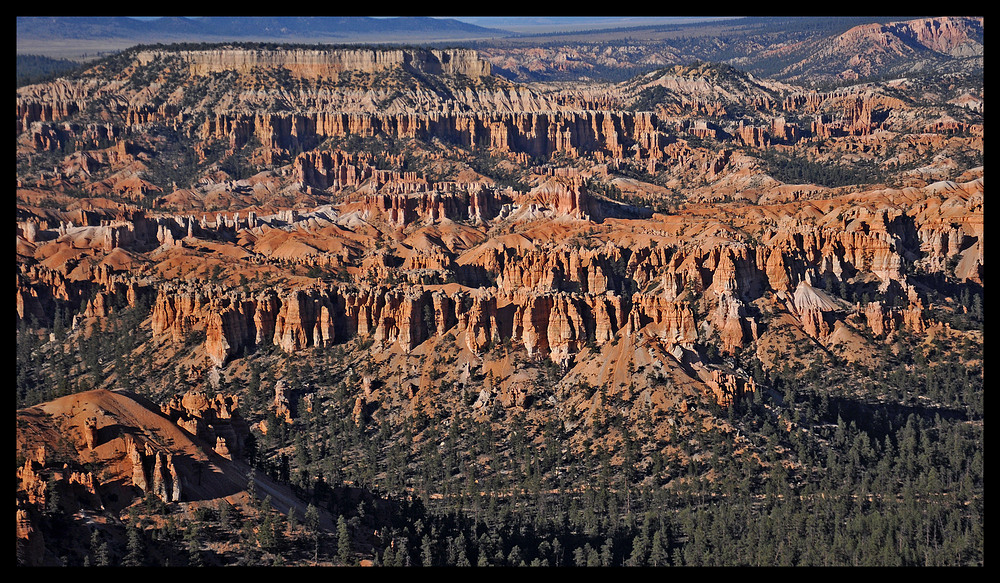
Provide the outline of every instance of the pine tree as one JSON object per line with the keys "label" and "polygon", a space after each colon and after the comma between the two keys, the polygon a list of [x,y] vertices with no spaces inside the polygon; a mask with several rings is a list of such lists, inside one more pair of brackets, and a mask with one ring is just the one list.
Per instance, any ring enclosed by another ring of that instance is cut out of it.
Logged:
{"label": "pine tree", "polygon": [[428,567],[434,566],[435,559],[434,558],[434,542],[429,533],[425,533],[421,540],[421,562],[423,566]]}
{"label": "pine tree", "polygon": [[404,536],[398,540],[398,544],[396,554],[395,566],[407,567],[411,566],[411,560],[409,552],[407,538]]}
{"label": "pine tree", "polygon": [[145,562],[145,546],[141,530],[136,525],[131,525],[127,527],[128,538],[126,555],[122,561],[122,565],[132,567],[144,566]]}
{"label": "pine tree", "polygon": [[90,548],[93,559],[91,564],[100,567],[106,567],[110,565],[110,555],[107,542],[103,540],[98,529],[91,534]]}
{"label": "pine tree", "polygon": [[601,566],[609,567],[613,565],[614,549],[612,540],[609,536],[605,541],[604,545],[602,545],[600,552],[600,562]]}
{"label": "pine tree", "polygon": [[458,537],[455,538],[453,542],[456,554],[454,565],[460,567],[467,567],[471,565],[467,555],[466,546],[466,541],[464,533],[459,533]]}
{"label": "pine tree", "polygon": [[514,567],[521,566],[525,566],[524,560],[519,546],[514,545],[511,550],[507,558],[507,564]]}
{"label": "pine tree", "polygon": [[318,556],[320,532],[320,518],[318,508],[311,502],[307,507],[304,519],[307,530],[314,543],[314,561],[318,560]]}
{"label": "pine tree", "polygon": [[201,554],[201,545],[199,541],[199,528],[197,524],[191,523],[186,530],[184,537],[187,541],[188,561],[188,565],[196,567],[203,566],[203,562]]}
{"label": "pine tree", "polygon": [[649,540],[645,533],[642,533],[633,539],[632,551],[628,560],[628,565],[634,567],[641,567],[646,565],[648,553],[649,553]]}
{"label": "pine tree", "polygon": [[352,545],[347,523],[343,515],[339,515],[337,523],[337,539],[338,561],[342,564],[346,565],[351,563],[352,551]]}
{"label": "pine tree", "polygon": [[218,504],[218,515],[221,529],[228,529],[231,527],[233,518],[231,505],[225,500],[220,500]]}
{"label": "pine tree", "polygon": [[304,517],[305,525],[309,532],[314,535],[318,535],[320,528],[320,517],[318,509],[311,501],[307,507]]}
{"label": "pine tree", "polygon": [[258,530],[257,537],[258,542],[263,550],[267,552],[272,552],[276,551],[279,545],[279,532],[276,513],[272,511],[271,499],[269,495],[264,498],[260,508],[261,520]]}
{"label": "pine tree", "polygon": [[649,555],[649,564],[653,566],[666,566],[668,563],[668,553],[666,545],[664,543],[665,536],[662,534],[662,530],[660,528],[654,532]]}
{"label": "pine tree", "polygon": [[46,512],[51,515],[57,514],[61,512],[61,507],[62,497],[55,479],[50,479],[45,484],[46,495],[45,499],[46,505]]}
{"label": "pine tree", "polygon": [[247,484],[246,489],[249,500],[250,507],[256,509],[258,505],[256,483],[256,468],[251,467],[247,476]]}
{"label": "pine tree", "polygon": [[553,565],[558,567],[563,565],[564,557],[563,557],[565,549],[559,539],[555,538],[552,543],[552,549]]}
{"label": "pine tree", "polygon": [[382,566],[396,566],[396,558],[391,543],[387,545],[383,552],[382,559]]}

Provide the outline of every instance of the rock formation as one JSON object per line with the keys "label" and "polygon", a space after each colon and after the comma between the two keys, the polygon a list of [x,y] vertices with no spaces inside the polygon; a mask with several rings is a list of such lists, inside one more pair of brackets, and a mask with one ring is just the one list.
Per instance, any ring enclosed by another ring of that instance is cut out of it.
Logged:
{"label": "rock formation", "polygon": [[209,399],[203,392],[191,390],[180,396],[176,396],[161,406],[161,410],[165,416],[192,435],[201,439],[218,453],[228,458],[242,454],[246,440],[249,435],[249,426],[238,411],[238,398],[219,394]]}

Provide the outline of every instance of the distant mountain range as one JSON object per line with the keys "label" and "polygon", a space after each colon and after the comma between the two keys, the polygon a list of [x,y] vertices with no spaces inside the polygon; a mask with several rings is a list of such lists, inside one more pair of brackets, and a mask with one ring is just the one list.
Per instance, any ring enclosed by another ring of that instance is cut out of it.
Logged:
{"label": "distant mountain range", "polygon": [[130,39],[150,43],[186,40],[211,41],[236,40],[275,40],[298,41],[305,39],[348,42],[368,38],[374,35],[401,40],[414,36],[425,38],[458,39],[510,36],[511,32],[479,26],[448,18],[418,17],[381,18],[352,16],[340,17],[321,16],[313,17],[251,17],[245,16],[215,17],[166,17],[151,19],[127,17],[17,17],[16,23],[18,41],[30,39]]}
{"label": "distant mountain range", "polygon": [[709,16],[699,17],[685,16],[681,17],[675,16],[481,16],[477,17],[455,17],[460,21],[485,27],[526,34],[539,34],[557,32],[634,27],[699,23],[732,18],[728,17]]}

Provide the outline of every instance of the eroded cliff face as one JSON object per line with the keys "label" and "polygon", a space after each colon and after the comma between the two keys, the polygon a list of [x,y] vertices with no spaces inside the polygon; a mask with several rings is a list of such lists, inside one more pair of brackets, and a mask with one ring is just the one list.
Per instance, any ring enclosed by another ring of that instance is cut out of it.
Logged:
{"label": "eroded cliff face", "polygon": [[633,155],[658,157],[660,149],[668,140],[656,128],[656,118],[651,113],[601,112],[592,111],[530,112],[380,113],[331,111],[311,113],[219,113],[205,120],[196,133],[201,140],[228,142],[233,149],[241,148],[254,137],[269,150],[294,150],[312,147],[326,139],[354,136],[386,138],[396,140],[415,139],[423,141],[436,140],[479,150],[521,154],[533,157],[548,158],[556,153],[575,157],[585,154],[598,154],[614,159]]}
{"label": "eroded cliff face", "polygon": [[167,51],[143,51],[137,54],[137,61],[144,66],[154,61],[179,57],[188,67],[191,75],[205,75],[230,71],[244,74],[260,69],[284,69],[296,77],[311,78],[328,77],[336,79],[341,74],[347,72],[373,73],[404,67],[410,67],[423,73],[432,74],[461,75],[473,78],[492,74],[490,64],[479,58],[475,51],[463,49],[429,50],[403,49],[345,49],[323,50],[290,49],[268,50],[245,50],[228,48],[215,50]]}
{"label": "eroded cliff face", "polygon": [[[528,354],[567,363],[587,344],[600,346],[623,334],[656,337],[667,347],[694,348],[717,336],[722,351],[731,353],[752,346],[760,334],[762,314],[754,302],[771,297],[797,318],[808,335],[823,341],[829,339],[836,321],[851,319],[879,338],[898,330],[924,331],[923,305],[910,274],[917,269],[935,271],[951,261],[954,276],[981,282],[981,231],[974,220],[969,228],[948,224],[965,243],[946,244],[957,237],[939,232],[941,216],[930,211],[932,200],[963,200],[970,215],[981,205],[982,181],[952,186],[944,196],[937,186],[925,188],[920,196],[912,191],[879,192],[911,207],[869,211],[857,206],[815,214],[819,219],[758,223],[757,241],[735,241],[718,237],[718,223],[706,220],[690,240],[665,235],[667,226],[652,219],[642,222],[643,230],[663,233],[642,243],[608,239],[595,246],[524,244],[524,239],[500,240],[457,256],[445,251],[435,256],[415,252],[404,260],[383,259],[376,271],[383,280],[407,271],[444,274],[456,283],[387,285],[315,284],[249,294],[200,284],[158,286],[152,312],[152,334],[180,343],[194,330],[205,331],[204,353],[218,366],[247,349],[270,344],[289,352],[334,345],[353,338],[369,339],[384,350],[393,345],[407,353],[432,337],[456,332],[473,354],[505,342],[523,346]],[[387,224],[400,225],[434,216],[388,213]],[[577,207],[552,199],[550,212],[570,219]],[[858,303],[849,301],[849,289],[883,300]],[[446,212],[435,219],[450,222]],[[604,236],[617,235],[611,226]]]}
{"label": "eroded cliff face", "polygon": [[[925,114],[894,92],[870,84],[818,93],[781,85],[710,65],[675,67],[599,90],[581,87],[542,91],[505,82],[472,50],[221,50],[141,52],[109,83],[93,78],[20,89],[17,102],[18,144],[27,164],[66,148],[77,149],[51,168],[20,178],[17,317],[45,321],[58,304],[80,309],[79,317],[97,321],[150,298],[149,333],[157,343],[195,344],[212,366],[221,367],[260,347],[273,346],[291,354],[360,340],[405,354],[448,335],[475,356],[505,345],[571,367],[578,357],[628,338],[655,341],[666,352],[734,355],[755,348],[775,314],[789,315],[806,335],[827,346],[841,342],[845,325],[880,338],[933,326],[928,282],[933,278],[983,286],[982,169],[945,181],[952,154],[982,148],[982,126]],[[783,184],[765,173],[758,151],[793,152],[812,165],[834,164],[840,156],[904,167],[938,151],[936,162],[904,171],[895,187],[837,190],[812,184]],[[156,160],[175,140],[191,146],[175,164],[206,169],[187,186],[152,182]],[[45,193],[75,185],[91,195],[149,205],[142,213],[127,205],[108,212],[105,201],[54,211]],[[910,25],[915,39],[939,50],[956,49],[946,21]],[[743,384],[705,373],[697,376],[722,402]],[[666,95],[646,111],[632,106],[649,93]],[[127,80],[140,72],[157,82],[139,89]],[[237,177],[235,158],[258,172]],[[103,112],[99,122],[82,115],[96,108]],[[232,86],[214,87],[210,80],[224,78]]]}

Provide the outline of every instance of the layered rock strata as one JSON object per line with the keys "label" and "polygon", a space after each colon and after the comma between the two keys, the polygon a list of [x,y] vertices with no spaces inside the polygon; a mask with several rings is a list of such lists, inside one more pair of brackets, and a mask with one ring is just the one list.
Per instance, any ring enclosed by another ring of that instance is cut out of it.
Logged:
{"label": "layered rock strata", "polygon": [[294,76],[306,78],[332,77],[336,79],[342,73],[352,71],[371,73],[403,67],[430,74],[461,75],[472,78],[491,75],[491,67],[489,63],[479,58],[475,51],[463,49],[430,50],[408,49],[346,49],[320,50],[298,49],[264,50],[220,49],[215,50],[167,51],[143,51],[137,54],[137,61],[144,66],[158,59],[179,58],[188,65],[188,69],[192,75],[204,75],[226,71],[246,73],[256,69],[285,69]]}

